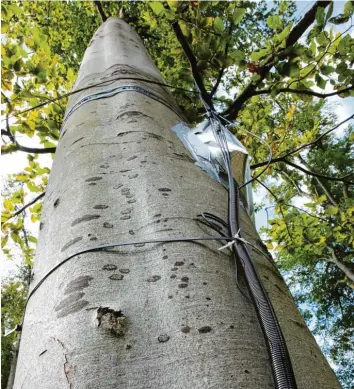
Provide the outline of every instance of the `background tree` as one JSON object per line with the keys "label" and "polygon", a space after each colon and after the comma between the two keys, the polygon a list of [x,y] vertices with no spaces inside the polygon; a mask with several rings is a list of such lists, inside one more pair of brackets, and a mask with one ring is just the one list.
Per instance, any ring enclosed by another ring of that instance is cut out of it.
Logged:
{"label": "background tree", "polygon": [[[167,82],[174,86],[173,94],[187,118],[193,123],[200,121],[204,113],[198,94],[197,84],[204,100],[228,118],[237,121],[233,129],[254,158],[252,167],[255,174],[266,166],[269,151],[257,139],[242,130],[251,131],[270,144],[273,154],[272,162],[260,181],[270,189],[269,195],[275,207],[275,217],[268,232],[271,237],[269,243],[277,242],[277,258],[282,268],[303,275],[297,281],[308,286],[319,324],[318,331],[323,331],[323,317],[332,317],[337,310],[342,311],[343,320],[327,321],[326,328],[335,335],[343,334],[332,349],[332,357],[338,362],[350,341],[350,304],[352,300],[353,244],[352,140],[352,130],[349,126],[342,137],[334,137],[338,119],[324,107],[323,99],[335,95],[345,98],[353,95],[353,39],[350,34],[352,26],[353,1],[344,2],[341,14],[333,12],[333,2],[317,2],[305,13],[296,18],[294,2],[275,2],[273,6],[262,2],[121,2],[40,2],[2,2],[3,28],[6,39],[2,47],[2,92],[3,112],[9,119],[2,122],[3,152],[29,152],[29,166],[13,178],[24,183],[24,189],[6,195],[2,219],[4,236],[2,243],[7,254],[12,241],[25,250],[22,215],[10,217],[25,204],[26,193],[33,192],[29,200],[36,199],[45,189],[49,169],[41,166],[39,154],[54,152],[67,100],[64,95],[71,90],[84,51],[93,33],[101,22],[101,15],[118,15],[123,8],[125,19],[136,29]],[[28,207],[33,222],[40,218],[41,204]],[[19,141],[21,135],[39,140],[36,148],[27,147],[25,140]],[[294,196],[306,197],[306,204],[295,208]],[[347,26],[343,33],[335,33],[329,27],[338,24]],[[310,284],[309,273],[317,280]]]}

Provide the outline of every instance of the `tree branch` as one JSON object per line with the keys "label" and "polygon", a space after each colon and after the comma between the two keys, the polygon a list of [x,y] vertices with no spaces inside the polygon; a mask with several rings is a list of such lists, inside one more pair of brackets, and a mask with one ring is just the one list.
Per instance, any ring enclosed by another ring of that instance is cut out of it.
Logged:
{"label": "tree branch", "polygon": [[15,148],[8,151],[6,150],[2,150],[2,154],[5,155],[13,152],[20,151],[28,153],[39,154],[44,154],[55,153],[56,151],[56,147],[42,148],[34,148],[23,146],[16,142],[14,145],[15,145]]}
{"label": "tree branch", "polygon": [[172,24],[175,35],[181,46],[190,64],[193,76],[196,84],[200,91],[200,93],[204,101],[213,109],[212,101],[210,96],[206,90],[204,84],[203,79],[199,71],[197,64],[197,60],[187,41],[185,36],[184,36],[179,24],[176,20]]}
{"label": "tree branch", "polygon": [[[298,89],[284,88],[278,89],[278,92],[289,93],[303,94],[312,96],[320,98],[325,98],[341,94],[349,91],[354,90],[354,85],[351,86],[340,90],[339,90],[325,94],[316,92],[311,90],[304,90]],[[268,88],[263,90],[255,91],[253,95],[254,96],[256,95],[267,94],[271,93],[272,89]]]}
{"label": "tree branch", "polygon": [[107,19],[107,17],[104,11],[102,6],[101,1],[97,0],[94,0],[94,2],[103,22],[105,22]]}
{"label": "tree branch", "polygon": [[343,271],[346,276],[354,283],[354,274],[352,270],[344,263],[341,262],[338,258],[333,248],[328,246],[332,254],[332,258],[328,260],[335,264],[339,269]]}
{"label": "tree branch", "polygon": [[[247,100],[256,94],[256,89],[262,82],[273,67],[273,55],[263,66],[259,68],[259,72],[260,78],[257,82],[251,82],[242,92],[231,105],[223,114],[222,116],[226,116],[230,120],[234,120],[237,116],[243,105]],[[330,3],[330,1],[316,1],[313,7],[306,13],[302,19],[293,29],[286,40],[285,48],[278,55],[285,52],[285,50],[296,43],[302,35],[307,29],[314,22],[316,13],[319,8],[326,8]]]}
{"label": "tree branch", "polygon": [[45,195],[46,192],[43,192],[40,194],[31,201],[18,210],[13,213],[6,221],[7,221],[16,216],[20,214],[26,210],[29,207],[34,204]]}
{"label": "tree branch", "polygon": [[46,148],[32,148],[20,145],[17,141],[14,135],[11,133],[9,123],[9,118],[7,114],[6,116],[6,123],[7,129],[6,134],[10,139],[15,146],[17,148],[8,151],[8,153],[6,150],[2,150],[2,154],[7,154],[12,152],[15,151],[22,151],[24,152],[38,154],[55,153],[56,149],[56,147]]}
{"label": "tree branch", "polygon": [[[237,8],[235,5],[233,12],[228,32],[228,38],[227,42],[225,46],[224,54],[225,58],[227,56],[230,44],[230,40],[232,32],[234,25],[232,21],[234,15]],[[225,66],[222,66],[220,70],[215,84],[210,94],[211,99],[216,92],[219,86],[223,76],[224,72],[226,68]]]}
{"label": "tree branch", "polygon": [[288,159],[283,158],[283,162],[307,174],[315,177],[324,179],[329,180],[342,182],[346,182],[350,184],[354,185],[354,182],[353,182],[346,180],[346,178],[354,174],[352,173],[350,173],[342,177],[333,177],[320,174],[310,171],[292,162],[287,160]]}

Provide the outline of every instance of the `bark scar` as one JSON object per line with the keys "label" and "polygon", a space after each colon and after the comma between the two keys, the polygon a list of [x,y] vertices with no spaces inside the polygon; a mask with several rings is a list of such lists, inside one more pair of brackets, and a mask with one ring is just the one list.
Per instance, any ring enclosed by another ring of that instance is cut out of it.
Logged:
{"label": "bark scar", "polygon": [[68,358],[67,349],[62,341],[57,338],[53,337],[51,338],[58,343],[59,343],[63,350],[63,354],[65,362],[64,361],[63,368],[64,372],[67,382],[69,386],[69,389],[72,389],[72,384],[71,380],[74,369],[73,370],[73,366],[70,362],[69,364]]}

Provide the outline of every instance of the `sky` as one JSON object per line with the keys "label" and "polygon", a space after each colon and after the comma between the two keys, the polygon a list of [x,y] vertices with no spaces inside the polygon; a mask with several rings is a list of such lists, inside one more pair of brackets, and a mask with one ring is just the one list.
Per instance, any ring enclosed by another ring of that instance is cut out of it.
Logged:
{"label": "sky", "polygon": [[[27,157],[27,153],[17,152],[17,153],[1,156],[1,178],[2,186],[6,185],[6,181],[9,174],[18,173],[26,167],[28,162]],[[262,227],[267,226],[267,211],[270,218],[272,218],[272,208],[268,208],[272,205],[266,198],[266,190],[262,187],[253,193],[255,203],[263,203],[265,204],[262,210],[256,213],[256,226],[258,230]],[[338,123],[354,113],[354,98],[342,99],[336,96],[326,99],[332,106],[338,117]],[[2,260],[2,274],[6,275],[17,267],[21,260],[20,254],[18,253],[15,260],[10,261],[6,260]],[[298,10],[296,16],[300,18],[311,8],[315,1],[297,1],[297,6]],[[39,143],[39,139],[35,137],[31,139],[27,137],[18,135],[18,142],[30,147],[41,147]],[[38,159],[42,166],[46,166],[50,167],[52,163],[52,159],[50,155],[40,155]],[[38,232],[39,224],[28,221],[25,226],[36,236]],[[343,10],[344,1],[335,1],[333,15],[336,15]],[[334,25],[334,32],[344,32],[348,27],[347,23],[338,26]],[[341,126],[336,132],[336,136],[340,136],[345,126]],[[38,194],[30,193],[25,200],[29,201]],[[303,203],[302,199],[297,199],[297,205],[302,207]],[[331,86],[324,92],[332,92]],[[354,29],[351,29],[351,35],[354,36]],[[268,2],[271,7],[273,2]],[[322,93],[324,91],[317,89]]]}

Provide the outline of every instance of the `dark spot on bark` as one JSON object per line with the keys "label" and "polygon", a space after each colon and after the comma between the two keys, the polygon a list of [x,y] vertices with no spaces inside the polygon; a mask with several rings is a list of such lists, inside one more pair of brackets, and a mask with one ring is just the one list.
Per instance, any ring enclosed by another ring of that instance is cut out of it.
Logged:
{"label": "dark spot on bark", "polygon": [[163,256],[164,261],[166,259],[168,259],[168,255],[167,255]]}
{"label": "dark spot on bark", "polygon": [[207,285],[207,282],[203,282],[203,285]]}
{"label": "dark spot on bark", "polygon": [[129,234],[131,235],[135,235],[134,231],[133,230],[129,230]]}
{"label": "dark spot on bark", "polygon": [[153,222],[157,224],[161,222],[161,220],[156,220],[157,221]]}
{"label": "dark spot on bark", "polygon": [[85,300],[80,300],[82,301],[78,301],[71,305],[63,309],[57,314],[57,318],[61,318],[79,311],[83,308],[89,304],[89,302]]}
{"label": "dark spot on bark", "polygon": [[128,208],[128,209],[121,211],[121,214],[125,215],[126,214],[130,214],[133,209],[134,208]]}
{"label": "dark spot on bark", "polygon": [[106,205],[96,205],[92,208],[97,209],[102,209],[100,210],[105,209],[106,209],[110,206]]}
{"label": "dark spot on bark", "polygon": [[103,225],[104,228],[113,228],[113,224],[106,222],[104,222]]}
{"label": "dark spot on bark", "polygon": [[117,116],[116,119],[117,120],[121,119],[125,120],[130,118],[142,116],[145,117],[152,119],[151,117],[141,112],[137,111],[125,111],[125,112]]}
{"label": "dark spot on bark", "polygon": [[131,120],[127,121],[127,123],[136,123],[139,121],[135,120]]}
{"label": "dark spot on bark", "polygon": [[39,355],[40,356],[42,356],[45,352],[46,354],[47,350],[42,351]]}
{"label": "dark spot on bark", "polygon": [[137,158],[137,156],[134,156],[130,157],[126,160],[129,161],[133,160]]}
{"label": "dark spot on bark", "polygon": [[125,195],[126,198],[130,198],[134,197],[134,194],[129,194]]}
{"label": "dark spot on bark", "polygon": [[94,241],[97,240],[97,237],[94,236],[90,238],[90,241]]}
{"label": "dark spot on bark", "polygon": [[106,270],[110,271],[118,269],[117,268],[117,266],[112,264],[107,264],[103,266],[102,269],[102,270]]}
{"label": "dark spot on bark", "polygon": [[132,345],[130,344],[126,344],[125,348],[128,350],[130,350],[132,347]]}
{"label": "dark spot on bark", "polygon": [[163,138],[162,136],[152,133],[148,133],[148,136],[151,138],[158,140],[162,140]]}
{"label": "dark spot on bark", "polygon": [[122,184],[118,184],[114,186],[113,185],[113,189],[118,189],[122,187],[124,185]]}
{"label": "dark spot on bark", "polygon": [[95,183],[90,183],[89,186],[93,186],[97,184]]}
{"label": "dark spot on bark", "polygon": [[72,143],[70,147],[81,140],[85,138],[83,137],[82,137],[78,139]]}
{"label": "dark spot on bark", "polygon": [[169,194],[167,193],[163,193],[161,194],[165,197],[169,197]]}
{"label": "dark spot on bark", "polygon": [[61,251],[62,252],[69,248],[72,245],[82,240],[82,237],[78,237],[74,239],[65,244],[62,248]]}
{"label": "dark spot on bark", "polygon": [[162,215],[160,214],[155,214],[154,217],[160,217]]}
{"label": "dark spot on bark", "polygon": [[184,265],[184,262],[182,261],[178,261],[176,262],[175,262],[174,266],[180,266]]}
{"label": "dark spot on bark", "polygon": [[171,189],[167,188],[159,188],[158,191],[163,192],[171,192]]}
{"label": "dark spot on bark", "polygon": [[172,299],[174,297],[172,295],[168,295],[168,299]]}
{"label": "dark spot on bark", "polygon": [[40,222],[39,229],[42,230],[44,226],[44,223],[42,222]]}
{"label": "dark spot on bark", "polygon": [[212,328],[209,326],[204,326],[198,329],[199,333],[207,333],[212,331]]}
{"label": "dark spot on bark", "polygon": [[131,216],[129,215],[125,215],[121,217],[120,220],[126,220],[131,219]]}
{"label": "dark spot on bark", "polygon": [[90,276],[81,276],[73,280],[68,283],[64,292],[64,294],[68,294],[79,291],[82,289],[86,288],[89,286],[89,282],[94,279]]}
{"label": "dark spot on bark", "polygon": [[178,288],[184,288],[188,287],[188,284],[186,283],[182,283],[178,285]]}
{"label": "dark spot on bark", "polygon": [[53,205],[55,209],[58,205],[59,205],[60,201],[59,197],[58,199],[56,199]]}
{"label": "dark spot on bark", "polygon": [[251,372],[246,369],[243,371],[248,374]]}
{"label": "dark spot on bark", "polygon": [[177,277],[175,276],[177,275],[173,274],[169,277],[173,279]]}
{"label": "dark spot on bark", "polygon": [[133,179],[138,177],[138,174],[133,174],[135,175],[128,175],[129,180],[130,179]]}
{"label": "dark spot on bark", "polygon": [[145,163],[148,162],[144,160],[142,161],[141,162],[141,163]]}
{"label": "dark spot on bark", "polygon": [[161,279],[161,276],[157,275],[153,275],[151,276],[146,280],[149,282],[155,282]]}
{"label": "dark spot on bark", "polygon": [[185,276],[186,277],[182,277],[181,280],[181,281],[186,282],[188,283],[189,279],[189,277]]}
{"label": "dark spot on bark", "polygon": [[82,292],[77,292],[71,294],[63,300],[55,307],[55,311],[58,311],[79,300],[86,294]]}
{"label": "dark spot on bark", "polygon": [[162,221],[165,222],[166,222],[170,219],[166,218]]}
{"label": "dark spot on bark", "polygon": [[176,267],[172,268],[171,267],[171,271],[177,271],[179,269]]}
{"label": "dark spot on bark", "polygon": [[189,299],[190,297],[191,296],[187,295],[184,297]]}
{"label": "dark spot on bark", "polygon": [[210,297],[206,297],[206,300],[211,300],[211,298]]}
{"label": "dark spot on bark", "polygon": [[182,327],[181,331],[184,333],[189,333],[190,331],[190,327],[189,326],[186,326]]}
{"label": "dark spot on bark", "polygon": [[87,179],[84,181],[88,182],[92,182],[97,181],[102,179],[102,177],[94,177]]}
{"label": "dark spot on bark", "polygon": [[124,169],[119,171],[122,173],[128,172],[131,170],[129,169]]}
{"label": "dark spot on bark", "polygon": [[167,334],[162,334],[164,335],[160,335],[158,338],[158,341],[161,343],[167,342],[170,338]]}
{"label": "dark spot on bark", "polygon": [[126,269],[119,269],[120,272],[124,274],[128,274],[130,271],[131,270],[124,268]]}
{"label": "dark spot on bark", "polygon": [[81,217],[76,219],[72,222],[71,226],[74,226],[80,223],[93,220],[100,218],[100,215],[85,215]]}
{"label": "dark spot on bark", "polygon": [[130,193],[130,189],[128,188],[123,188],[121,191],[121,192],[123,195],[126,194]]}
{"label": "dark spot on bark", "polygon": [[234,326],[232,325],[229,326],[230,329],[234,329]]}
{"label": "dark spot on bark", "polygon": [[112,274],[109,278],[112,280],[122,280],[124,277],[124,275],[122,274]]}
{"label": "dark spot on bark", "polygon": [[128,200],[127,203],[131,204],[136,202],[136,200],[134,199],[130,199],[132,200]]}

